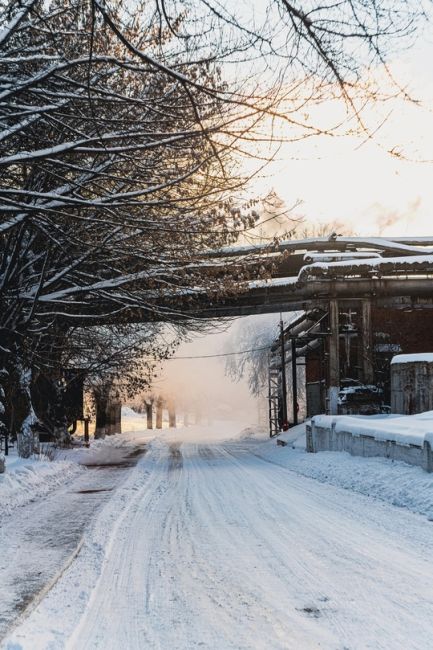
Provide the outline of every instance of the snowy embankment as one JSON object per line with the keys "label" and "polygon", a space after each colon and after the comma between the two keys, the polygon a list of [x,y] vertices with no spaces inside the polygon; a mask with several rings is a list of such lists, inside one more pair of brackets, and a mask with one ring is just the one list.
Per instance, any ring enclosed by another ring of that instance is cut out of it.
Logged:
{"label": "snowy embankment", "polygon": [[54,489],[63,484],[84,470],[78,463],[63,460],[53,461],[34,459],[22,459],[14,455],[6,456],[6,470],[4,474],[0,474],[0,519],[5,516],[11,514],[16,507],[23,506],[36,499],[44,497]]}
{"label": "snowy embankment", "polygon": [[354,416],[336,416],[318,415],[313,418],[314,422],[317,426],[326,428],[333,426],[336,432],[350,432],[353,436],[367,435],[381,441],[393,441],[401,445],[407,445],[411,444],[421,446],[426,441],[433,445],[433,411],[412,415],[404,415]]}
{"label": "snowy embankment", "polygon": [[[329,484],[366,495],[425,516],[433,521],[433,475],[427,473],[419,467],[415,467],[399,461],[393,461],[383,458],[369,458],[352,456],[345,452],[331,452],[305,453],[305,423],[278,437],[289,443],[284,447],[277,446],[275,439],[256,447],[256,453],[263,458],[298,474]],[[417,416],[421,421],[423,417]]]}
{"label": "snowy embankment", "polygon": [[[124,460],[124,453],[128,454],[135,442],[128,433],[111,436],[98,440],[92,440],[90,448],[80,447],[63,450],[55,450],[55,460],[51,461],[35,457],[27,459],[18,458],[15,447],[10,449],[11,454],[5,457],[6,465],[6,470],[4,474],[0,474],[0,518],[11,514],[17,507],[24,506],[31,502],[45,497],[72,479],[85,471],[85,466],[100,465],[107,465]],[[128,431],[135,415],[140,429],[144,428],[143,421],[132,412],[128,412],[125,421]],[[153,437],[155,432],[151,432],[147,438]],[[141,437],[146,438],[145,434]]]}
{"label": "snowy embankment", "polygon": [[[61,579],[53,585],[42,604],[23,624],[12,636],[13,642],[7,640],[0,647],[9,650],[35,649],[44,650],[51,648],[58,650],[65,647],[68,638],[72,636],[91,601],[92,595],[113,549],[113,545],[118,537],[123,534],[124,520],[136,512],[142,505],[143,493],[148,483],[152,483],[152,470],[158,470],[161,443],[155,440],[152,444],[153,451],[145,469],[131,468],[125,481],[113,493],[83,537],[83,544],[78,555],[64,573]],[[71,648],[76,647],[72,639],[67,646]],[[120,443],[119,436],[114,436],[110,441],[114,440]],[[103,442],[97,441],[97,446],[102,448]],[[69,614],[65,618],[65,610]]]}

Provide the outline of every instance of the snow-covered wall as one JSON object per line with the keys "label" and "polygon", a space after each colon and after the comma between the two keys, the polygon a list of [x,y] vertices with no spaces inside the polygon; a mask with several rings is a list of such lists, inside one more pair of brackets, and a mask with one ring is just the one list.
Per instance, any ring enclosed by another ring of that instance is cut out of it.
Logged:
{"label": "snow-covered wall", "polygon": [[433,414],[429,412],[420,416],[404,417],[387,416],[380,418],[373,416],[356,417],[350,416],[314,416],[307,428],[307,451],[311,452],[330,451],[344,451],[356,456],[373,457],[383,457],[422,467],[425,471],[432,472],[433,468],[432,448],[433,438]]}

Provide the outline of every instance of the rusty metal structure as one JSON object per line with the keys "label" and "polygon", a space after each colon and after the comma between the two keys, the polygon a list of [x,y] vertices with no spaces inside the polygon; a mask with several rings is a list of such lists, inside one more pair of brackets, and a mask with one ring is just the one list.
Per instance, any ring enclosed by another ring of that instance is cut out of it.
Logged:
{"label": "rusty metal structure", "polygon": [[308,417],[320,412],[335,413],[376,413],[388,411],[390,402],[390,360],[398,352],[411,353],[433,349],[433,334],[431,310],[433,306],[433,238],[397,238],[393,240],[331,237],[326,239],[285,242],[274,255],[289,250],[271,281],[254,283],[232,308],[230,313],[259,313],[274,311],[303,310],[302,315],[285,328],[283,349],[279,338],[272,347],[269,366],[269,394],[270,432],[272,436],[283,428],[285,407],[282,384],[284,374],[291,376],[292,407],[291,424],[297,424],[297,363],[306,364],[306,405]]}

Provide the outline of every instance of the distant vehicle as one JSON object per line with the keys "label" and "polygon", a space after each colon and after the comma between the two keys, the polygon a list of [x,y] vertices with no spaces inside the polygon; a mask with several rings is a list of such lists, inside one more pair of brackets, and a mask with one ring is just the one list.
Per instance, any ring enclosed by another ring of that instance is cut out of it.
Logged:
{"label": "distant vehicle", "polygon": [[382,399],[383,391],[375,385],[371,385],[363,384],[357,380],[350,379],[342,380],[342,384],[340,388],[338,399],[338,409],[340,414],[360,414],[369,415],[382,413]]}

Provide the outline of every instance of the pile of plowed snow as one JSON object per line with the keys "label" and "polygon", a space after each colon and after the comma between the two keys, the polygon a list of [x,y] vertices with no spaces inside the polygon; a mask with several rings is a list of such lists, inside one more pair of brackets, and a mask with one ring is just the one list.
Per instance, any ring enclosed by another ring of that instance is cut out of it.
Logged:
{"label": "pile of plowed snow", "polygon": [[15,508],[25,505],[35,499],[47,495],[56,487],[63,484],[84,469],[76,463],[62,460],[56,461],[51,461],[35,459],[22,459],[14,455],[6,456],[6,472],[0,475],[0,518],[10,514]]}

